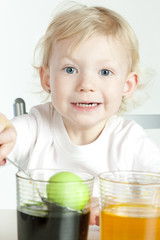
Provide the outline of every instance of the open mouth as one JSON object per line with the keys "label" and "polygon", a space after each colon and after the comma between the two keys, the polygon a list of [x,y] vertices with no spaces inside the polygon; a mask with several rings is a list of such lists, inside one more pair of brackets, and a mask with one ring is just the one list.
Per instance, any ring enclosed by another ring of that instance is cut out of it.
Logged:
{"label": "open mouth", "polygon": [[73,103],[78,107],[95,107],[99,105],[99,103]]}
{"label": "open mouth", "polygon": [[72,105],[77,108],[82,109],[93,109],[98,107],[101,103],[97,102],[73,102]]}

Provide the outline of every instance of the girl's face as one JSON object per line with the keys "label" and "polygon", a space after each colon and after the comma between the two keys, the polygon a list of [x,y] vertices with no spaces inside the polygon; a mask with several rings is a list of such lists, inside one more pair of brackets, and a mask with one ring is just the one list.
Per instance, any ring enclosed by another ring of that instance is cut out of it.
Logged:
{"label": "girl's face", "polygon": [[49,63],[49,68],[44,71],[41,77],[42,82],[42,86],[46,85],[50,87],[52,100],[55,109],[62,115],[66,128],[81,129],[90,129],[93,127],[99,127],[103,128],[106,122],[112,115],[116,114],[119,109],[123,96],[131,95],[137,85],[136,74],[134,73],[129,73],[129,63],[126,50],[123,44],[120,42],[111,38],[108,39],[104,36],[95,36],[84,41],[71,51],[70,47],[74,39],[69,39],[58,42],[52,51],[52,54]]}

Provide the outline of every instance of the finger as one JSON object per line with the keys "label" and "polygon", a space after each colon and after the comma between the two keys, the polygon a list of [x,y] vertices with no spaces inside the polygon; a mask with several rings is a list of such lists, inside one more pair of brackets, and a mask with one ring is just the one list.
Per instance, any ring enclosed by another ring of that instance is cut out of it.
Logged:
{"label": "finger", "polygon": [[90,225],[96,225],[94,224],[98,225],[99,221],[99,214],[100,216],[99,207],[97,206],[92,208],[91,207],[90,221]]}
{"label": "finger", "polygon": [[2,114],[0,112],[0,132],[3,131],[6,127],[11,126],[11,124],[9,120]]}
{"label": "finger", "polygon": [[94,215],[92,213],[90,216],[89,225],[95,225],[96,224],[96,220]]}
{"label": "finger", "polygon": [[100,217],[98,215],[96,218],[96,225],[99,226],[100,226]]}
{"label": "finger", "polygon": [[2,166],[6,164],[6,159],[4,159],[0,162],[0,166]]}
{"label": "finger", "polygon": [[8,128],[4,130],[4,131],[0,133],[0,144],[2,145],[3,144],[13,142],[11,141],[15,142],[16,136],[16,132],[14,128],[15,127],[10,127],[12,128]]}
{"label": "finger", "polygon": [[6,144],[0,145],[0,162],[2,162],[11,151],[13,149],[14,145],[14,143],[10,143]]}

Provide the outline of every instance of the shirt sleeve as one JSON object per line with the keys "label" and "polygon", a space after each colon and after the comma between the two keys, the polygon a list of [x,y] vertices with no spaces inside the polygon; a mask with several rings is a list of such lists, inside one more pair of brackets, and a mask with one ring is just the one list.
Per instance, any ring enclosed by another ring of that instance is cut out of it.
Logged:
{"label": "shirt sleeve", "polygon": [[32,149],[34,145],[36,140],[37,130],[36,118],[35,118],[34,114],[30,113],[25,115],[24,115],[17,117],[16,117],[13,119],[11,121],[15,128],[17,133],[17,138],[15,146],[13,150],[8,156],[11,159],[17,162],[22,167],[25,169],[28,163],[30,152]]}
{"label": "shirt sleeve", "polygon": [[51,142],[51,131],[52,111],[53,111],[51,103],[47,103],[45,104],[41,104],[33,107],[29,113],[12,119],[12,122],[17,132],[17,138],[15,146],[13,150],[10,155],[8,155],[9,158],[17,162],[23,169],[27,169],[30,162],[33,162],[40,161],[40,155],[42,155],[42,152],[46,151],[47,145],[48,147],[48,142]]}

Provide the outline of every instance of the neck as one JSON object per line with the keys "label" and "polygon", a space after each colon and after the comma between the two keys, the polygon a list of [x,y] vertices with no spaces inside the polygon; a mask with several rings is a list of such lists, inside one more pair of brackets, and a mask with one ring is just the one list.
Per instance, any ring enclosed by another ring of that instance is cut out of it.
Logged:
{"label": "neck", "polygon": [[94,126],[87,128],[89,127],[81,127],[77,128],[77,126],[72,125],[68,124],[65,122],[64,124],[67,132],[72,142],[73,143],[77,145],[86,145],[91,143],[95,141],[100,135],[104,128],[106,124],[106,121],[104,121],[98,124],[99,125]]}

